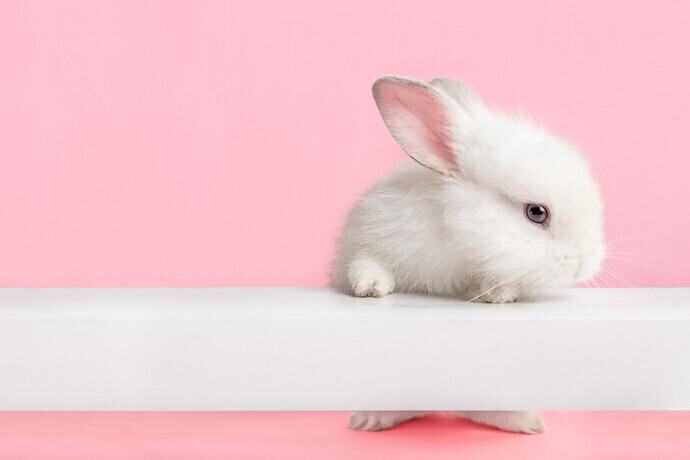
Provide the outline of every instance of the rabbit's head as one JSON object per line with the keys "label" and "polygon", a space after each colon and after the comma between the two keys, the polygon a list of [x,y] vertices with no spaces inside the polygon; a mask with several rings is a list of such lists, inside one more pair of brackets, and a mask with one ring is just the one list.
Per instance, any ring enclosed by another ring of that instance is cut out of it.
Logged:
{"label": "rabbit's head", "polygon": [[602,228],[602,205],[598,188],[584,159],[574,147],[527,120],[513,118],[488,109],[472,91],[453,79],[437,79],[429,82],[390,76],[378,79],[373,86],[373,94],[383,119],[391,134],[408,155],[422,165],[435,171],[444,185],[440,190],[444,214],[442,231],[447,231],[454,246],[449,251],[460,250],[465,260],[470,262],[470,275],[494,285],[517,285],[526,290],[533,287],[560,287],[592,278],[598,271],[605,253]]}

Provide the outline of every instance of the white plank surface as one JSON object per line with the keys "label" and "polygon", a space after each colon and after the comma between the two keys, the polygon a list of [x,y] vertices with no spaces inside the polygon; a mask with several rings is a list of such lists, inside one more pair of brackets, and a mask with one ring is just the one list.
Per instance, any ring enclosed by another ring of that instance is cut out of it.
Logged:
{"label": "white plank surface", "polygon": [[330,289],[308,288],[6,289],[0,289],[0,410],[477,410],[500,409],[655,410],[690,409],[690,289],[573,289],[545,291],[532,303],[505,305],[470,304],[457,299],[397,294],[381,299],[355,299]]}

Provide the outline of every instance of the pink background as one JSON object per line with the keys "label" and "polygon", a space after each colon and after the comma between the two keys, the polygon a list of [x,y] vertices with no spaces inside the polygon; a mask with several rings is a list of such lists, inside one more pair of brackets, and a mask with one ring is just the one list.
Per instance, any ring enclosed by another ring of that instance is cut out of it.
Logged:
{"label": "pink background", "polygon": [[355,196],[407,157],[387,133],[370,95],[370,86],[378,75],[390,73],[421,77],[453,76],[471,85],[490,105],[530,114],[582,148],[601,184],[606,205],[606,231],[616,258],[606,265],[619,275],[605,274],[601,286],[688,286],[690,247],[690,195],[686,181],[689,168],[690,83],[690,6],[687,2],[621,1],[473,1],[346,1],[243,2],[187,1],[83,1],[1,2],[0,15],[0,286],[325,286],[338,230]]}
{"label": "pink background", "polygon": [[[453,76],[472,86],[489,105],[530,114],[582,148],[601,184],[606,206],[606,231],[614,253],[601,286],[688,286],[690,249],[689,131],[690,123],[690,3],[678,1],[320,1],[0,1],[0,286],[325,286],[338,229],[355,196],[405,158],[380,121],[369,87],[380,74],[392,73],[426,78]],[[5,414],[0,414],[0,449],[3,459],[32,458],[123,458],[373,458],[544,458],[687,458],[689,414],[547,413],[548,433],[535,437],[510,435],[437,416],[383,434],[357,433],[344,429],[345,414]]]}

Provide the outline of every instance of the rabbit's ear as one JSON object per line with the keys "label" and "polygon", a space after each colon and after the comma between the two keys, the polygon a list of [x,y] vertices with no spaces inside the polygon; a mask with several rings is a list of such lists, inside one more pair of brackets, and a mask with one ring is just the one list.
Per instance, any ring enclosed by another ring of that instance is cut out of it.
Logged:
{"label": "rabbit's ear", "polygon": [[473,112],[483,106],[483,105],[479,97],[468,87],[456,80],[448,78],[437,78],[429,82],[431,85],[442,90],[445,94],[449,96],[466,112]]}
{"label": "rabbit's ear", "polygon": [[386,126],[394,138],[407,154],[422,165],[445,174],[452,174],[459,171],[453,147],[453,136],[451,123],[449,117],[448,103],[453,104],[442,91],[421,81],[389,76],[377,79],[373,86],[373,95]]}

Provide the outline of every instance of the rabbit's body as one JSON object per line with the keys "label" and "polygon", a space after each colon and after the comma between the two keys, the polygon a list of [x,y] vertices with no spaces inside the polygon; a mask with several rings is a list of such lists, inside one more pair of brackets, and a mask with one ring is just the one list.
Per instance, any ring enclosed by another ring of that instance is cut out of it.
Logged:
{"label": "rabbit's body", "polygon": [[[415,162],[403,165],[375,185],[360,198],[350,213],[341,236],[331,279],[332,284],[357,296],[381,297],[393,291],[459,296],[471,301],[502,303],[515,301],[539,287],[560,287],[591,278],[599,269],[604,253],[601,200],[587,163],[575,148],[531,122],[489,110],[472,91],[454,80],[436,79],[429,83],[397,77],[383,77],[374,84],[374,97],[386,125],[397,142]],[[535,432],[537,414],[530,412],[476,412],[464,416],[511,431]],[[362,412],[353,414],[350,426],[368,429],[380,429],[416,416],[411,412]]]}
{"label": "rabbit's body", "polygon": [[[514,300],[524,291],[520,279],[524,273],[506,274],[503,280],[493,279],[486,276],[487,267],[483,257],[476,257],[478,251],[500,251],[498,247],[483,247],[495,244],[496,236],[490,233],[501,231],[491,227],[491,222],[478,222],[479,213],[475,208],[482,203],[489,203],[494,199],[485,190],[459,183],[453,179],[410,161],[402,165],[364,194],[349,215],[339,243],[339,254],[333,266],[332,284],[359,296],[381,297],[393,291],[404,292],[417,292],[438,295],[459,296],[481,302],[502,303]],[[499,280],[504,282],[500,287],[490,290]],[[486,225],[485,230],[480,230],[480,225]],[[511,238],[510,232],[506,232],[506,237]]]}
{"label": "rabbit's body", "polygon": [[[459,204],[458,200],[466,202],[465,209],[472,214],[472,203],[480,203],[490,197],[483,197],[482,190],[466,187],[415,162],[406,162],[363,195],[348,217],[339,245],[340,252],[333,269],[333,284],[344,289],[350,289],[354,295],[380,297],[393,291],[469,297],[479,295],[489,288],[484,280],[472,276],[479,268],[466,247],[469,242],[459,241],[458,225],[476,226],[474,219],[448,221],[448,203]],[[509,289],[495,289],[479,301],[496,302],[509,301],[515,298],[520,289],[517,284]]]}
{"label": "rabbit's body", "polygon": [[[356,295],[368,294],[378,297],[388,293],[395,288],[400,291],[417,291],[445,295],[458,294],[461,290],[464,266],[458,263],[457,254],[446,250],[453,236],[444,230],[442,219],[443,203],[438,200],[444,186],[444,177],[413,162],[408,162],[377,184],[364,195],[350,214],[340,242],[340,255],[334,267],[333,283],[341,287],[351,287]],[[429,234],[429,227],[437,230]],[[386,278],[392,278],[395,282],[389,282]]]}

